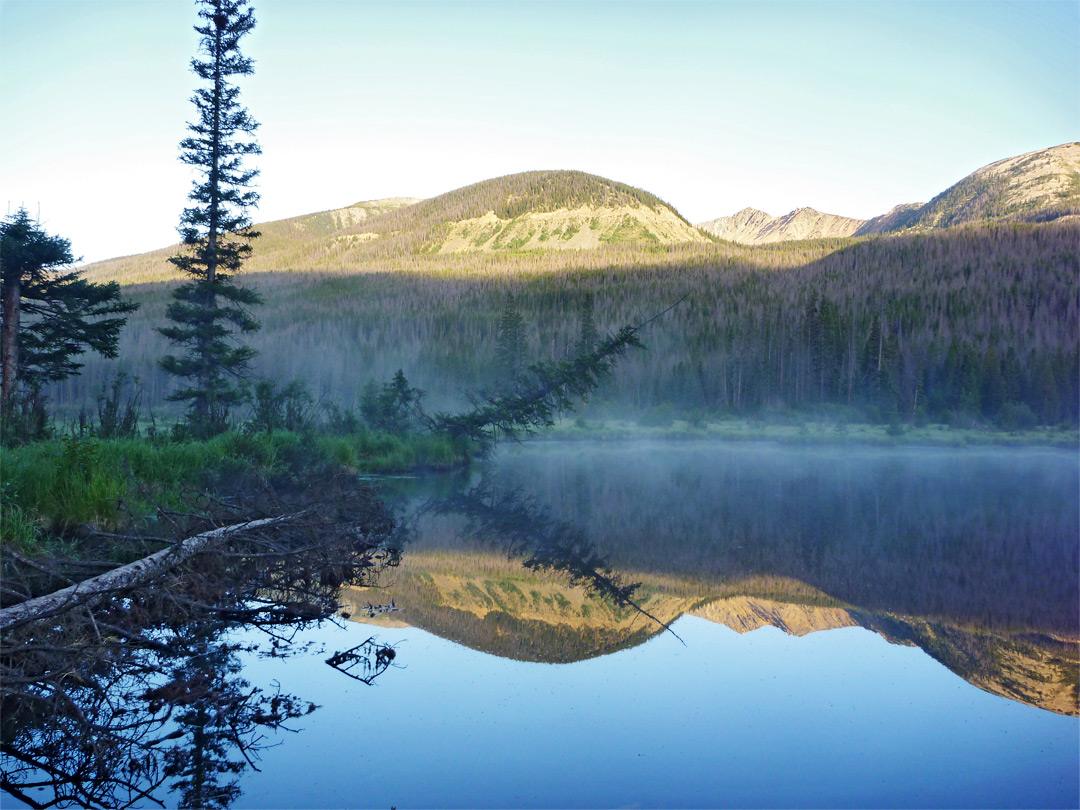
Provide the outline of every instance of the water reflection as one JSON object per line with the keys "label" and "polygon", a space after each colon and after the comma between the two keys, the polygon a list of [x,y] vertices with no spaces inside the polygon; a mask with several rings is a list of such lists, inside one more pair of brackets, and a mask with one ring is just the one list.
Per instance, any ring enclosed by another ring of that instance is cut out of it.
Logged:
{"label": "water reflection", "polygon": [[[369,572],[399,562],[386,522],[365,527],[364,537],[384,537],[381,546],[355,545],[356,532],[339,531],[340,545],[306,539],[310,554],[271,553],[265,544],[234,549],[228,559],[203,559],[195,580],[169,580],[147,595],[5,638],[3,647],[2,788],[27,806],[135,806],[166,798],[185,806],[225,807],[260,800],[241,794],[260,780],[292,782],[301,754],[281,753],[283,775],[254,772],[281,731],[325,721],[335,730],[304,743],[319,754],[311,769],[356,752],[341,735],[370,733],[347,725],[378,698],[347,691],[404,665],[392,633],[355,626],[342,652],[320,651],[315,664],[334,681],[316,695],[313,676],[287,691],[251,673],[283,672],[293,633],[343,606],[351,618],[391,629],[408,624],[508,660],[583,664],[562,668],[530,667],[442,644],[442,668],[414,658],[407,674],[440,685],[427,696],[390,678],[378,692],[401,695],[384,713],[383,726],[415,725],[406,749],[421,772],[460,774],[460,730],[488,730],[497,741],[472,758],[521,756],[521,772],[486,804],[513,804],[519,784],[558,767],[513,747],[526,703],[520,684],[530,683],[539,728],[565,713],[549,752],[566,751],[566,735],[594,733],[575,724],[580,713],[596,710],[595,727],[618,715],[631,719],[613,738],[623,741],[640,730],[635,714],[679,667],[687,668],[678,708],[648,721],[674,741],[684,733],[679,712],[696,713],[687,744],[660,769],[687,768],[685,805],[725,795],[749,729],[768,740],[758,761],[766,764],[796,727],[807,740],[795,758],[832,790],[846,779],[827,767],[844,759],[850,718],[814,703],[822,714],[799,726],[797,714],[813,696],[801,693],[769,716],[784,693],[762,687],[786,659],[749,660],[770,642],[727,645],[714,661],[703,647],[718,641],[718,624],[742,633],[772,626],[796,638],[843,628],[866,628],[895,644],[917,647],[978,688],[1060,714],[1077,715],[1077,546],[1080,485],[1075,453],[947,452],[802,450],[689,444],[644,446],[548,445],[505,454],[493,468],[399,484],[404,562],[372,589]],[[812,693],[840,694],[850,645],[869,655],[868,633],[817,635],[800,646],[839,650],[824,672],[798,672]],[[742,726],[732,725],[728,775],[714,784],[697,772],[715,774],[713,725],[722,713],[746,715]],[[853,714],[896,692],[897,653],[882,668],[866,667],[865,699],[846,708]],[[587,748],[607,782],[641,770],[636,748],[619,766],[603,758],[607,739],[598,730]],[[261,628],[263,657],[253,661],[251,635],[235,635],[236,621]],[[924,700],[913,680],[904,699],[927,716],[945,705]],[[355,525],[357,516],[338,509],[314,533]],[[789,784],[787,793],[754,787],[766,803],[791,804],[799,796]],[[580,704],[565,683],[603,682]],[[446,782],[416,796],[421,805],[445,798]],[[891,735],[891,725],[861,725],[865,739]],[[689,646],[683,648],[664,630],[676,621]],[[281,802],[314,802],[301,785]],[[639,694],[619,678],[653,684]],[[393,748],[386,767],[411,759]],[[884,765],[864,751],[867,774]],[[357,771],[351,761],[328,770],[339,775]],[[729,674],[727,692],[714,687],[720,673]],[[306,718],[316,702],[332,707]],[[500,700],[483,703],[497,683]],[[749,682],[757,703],[743,700]],[[337,784],[321,796],[341,797]]]}
{"label": "water reflection", "polygon": [[[1075,454],[1046,451],[855,451],[685,444],[648,447],[559,445],[509,454],[477,484],[474,478],[428,499],[413,486],[407,563],[390,591],[408,622],[474,648],[525,660],[564,662],[601,655],[643,642],[679,616],[690,613],[743,632],[768,624],[796,634],[846,626],[869,628],[896,644],[916,645],[979,688],[1060,713],[1077,715],[1078,623],[1078,486]],[[655,622],[645,621],[617,597],[623,595]],[[613,598],[588,599],[574,584]]]}
{"label": "water reflection", "polygon": [[511,559],[520,559],[524,570],[540,574],[561,574],[570,588],[584,588],[585,595],[604,600],[614,608],[630,608],[672,633],[670,625],[650,613],[635,598],[641,582],[629,582],[612,568],[580,530],[568,522],[555,520],[535,498],[522,491],[500,491],[494,483],[495,474],[489,471],[469,490],[444,498],[430,501],[420,510],[431,509],[442,515],[452,514],[465,516],[467,522],[460,534],[462,540],[486,543],[502,551]]}
{"label": "water reflection", "polygon": [[[62,614],[24,622],[5,633],[0,650],[2,717],[0,789],[27,807],[96,807],[163,806],[168,793],[182,807],[228,808],[241,796],[241,775],[257,768],[259,757],[276,734],[317,707],[309,699],[269,686],[255,687],[242,676],[242,657],[255,651],[277,657],[299,652],[290,641],[302,628],[335,615],[342,586],[373,583],[380,571],[397,563],[398,553],[388,542],[392,525],[373,493],[348,483],[322,482],[324,499],[315,502],[301,492],[275,499],[273,506],[295,508],[295,496],[308,508],[301,519],[251,532],[177,567],[161,570],[150,587],[122,587],[107,598],[85,602]],[[388,653],[373,643],[369,652],[382,661]],[[243,644],[235,639],[239,628],[249,631]],[[387,667],[368,673],[369,682]]]}

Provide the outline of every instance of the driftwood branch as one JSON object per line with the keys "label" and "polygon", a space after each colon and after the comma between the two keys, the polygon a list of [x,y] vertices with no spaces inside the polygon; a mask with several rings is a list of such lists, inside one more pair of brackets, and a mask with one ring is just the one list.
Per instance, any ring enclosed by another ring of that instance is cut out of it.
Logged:
{"label": "driftwood branch", "polygon": [[294,520],[304,515],[306,510],[277,517],[252,520],[219,528],[190,537],[171,547],[60,590],[0,610],[0,632],[27,622],[61,613],[101,597],[110,592],[143,584],[160,573],[184,562],[192,557],[231,536],[241,532],[268,527]]}

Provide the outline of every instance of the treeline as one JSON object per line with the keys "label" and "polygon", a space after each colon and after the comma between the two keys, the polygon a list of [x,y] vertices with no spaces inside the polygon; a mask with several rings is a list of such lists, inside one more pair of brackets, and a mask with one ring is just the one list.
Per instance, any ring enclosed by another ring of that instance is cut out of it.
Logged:
{"label": "treeline", "polygon": [[[600,333],[639,321],[686,295],[686,301],[642,334],[649,351],[633,353],[588,407],[598,412],[678,416],[779,414],[825,408],[839,420],[912,421],[994,424],[1007,428],[1077,422],[1080,397],[1077,224],[1063,222],[971,226],[934,233],[747,249],[715,244],[704,249],[614,250],[524,256],[407,256],[394,263],[373,262],[357,272],[269,273],[248,277],[265,296],[262,331],[252,337],[258,373],[280,380],[306,379],[316,394],[349,406],[359,402],[367,379],[385,380],[403,368],[412,384],[426,391],[429,408],[461,403],[463,391],[496,384],[495,363],[499,320],[509,295],[524,319],[527,358],[549,360],[569,357],[580,339],[583,305],[591,296]],[[168,284],[128,287],[130,297],[144,304],[120,339],[125,371],[141,377],[149,403],[160,403],[168,384],[154,366],[163,349],[153,329],[164,310]],[[110,364],[94,359],[81,379],[68,381],[54,392],[57,404],[70,411],[104,383]]]}

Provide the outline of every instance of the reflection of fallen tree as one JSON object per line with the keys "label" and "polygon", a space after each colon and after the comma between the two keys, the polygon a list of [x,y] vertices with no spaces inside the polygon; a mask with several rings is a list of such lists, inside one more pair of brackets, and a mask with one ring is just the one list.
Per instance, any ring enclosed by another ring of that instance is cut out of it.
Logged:
{"label": "reflection of fallen tree", "polygon": [[[371,491],[346,478],[318,475],[307,488],[278,492],[266,489],[240,503],[206,502],[204,514],[171,515],[174,536],[211,539],[185,554],[181,542],[161,552],[163,563],[141,566],[133,577],[113,562],[116,574],[52,599],[8,616],[0,649],[0,695],[2,720],[0,788],[32,807],[66,805],[117,807],[160,802],[157,794],[167,787],[179,791],[186,806],[226,807],[236,796],[235,775],[255,764],[267,730],[279,729],[315,707],[291,695],[263,693],[240,678],[236,653],[245,648],[227,634],[235,627],[262,629],[272,655],[285,654],[294,631],[306,623],[335,615],[341,585],[372,582],[382,567],[396,563],[397,553],[386,544],[392,524]],[[23,592],[72,577],[60,562],[33,567],[5,557],[5,583]],[[289,515],[289,520],[265,519],[267,513]],[[38,787],[50,791],[46,799],[39,798]]]}
{"label": "reflection of fallen tree", "polygon": [[502,547],[510,557],[523,558],[522,566],[533,571],[565,574],[571,586],[583,587],[587,593],[631,609],[651,620],[682,641],[669,625],[645,609],[634,596],[641,583],[628,583],[608,565],[585,536],[571,524],[553,520],[547,512],[532,499],[517,492],[498,492],[484,480],[472,489],[431,504],[438,513],[462,513],[470,522],[467,531],[482,540]]}
{"label": "reflection of fallen tree", "polygon": [[396,652],[393,646],[378,643],[376,637],[370,637],[362,643],[348,650],[337,652],[325,661],[326,663],[349,677],[369,685],[373,684],[376,678],[392,665],[396,657]]}

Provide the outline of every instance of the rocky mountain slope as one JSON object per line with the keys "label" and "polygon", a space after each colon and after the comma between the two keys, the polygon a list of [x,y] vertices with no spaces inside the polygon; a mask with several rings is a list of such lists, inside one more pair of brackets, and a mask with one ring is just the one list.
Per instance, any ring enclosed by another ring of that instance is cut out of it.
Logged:
{"label": "rocky mountain slope", "polygon": [[820,212],[810,208],[801,208],[780,217],[775,217],[753,208],[747,208],[735,214],[699,224],[699,228],[719,238],[744,244],[764,244],[785,241],[827,238],[840,238],[853,236],[865,221]]}
{"label": "rocky mountain slope", "polygon": [[339,235],[341,239],[386,240],[396,244],[399,250],[433,253],[490,252],[593,248],[608,244],[640,242],[660,244],[708,241],[670,206],[648,192],[618,182],[576,171],[538,171],[510,175],[467,186],[356,226]]}
{"label": "rocky mountain slope", "polygon": [[[336,242],[335,235],[347,229],[361,227],[366,222],[421,202],[420,198],[399,197],[360,202],[346,207],[256,224],[260,237],[253,242],[254,253],[244,267],[245,272],[302,270],[310,265],[312,255],[327,252]],[[119,257],[87,265],[84,269],[88,279],[94,281],[117,281],[123,285],[165,281],[181,277],[168,259],[179,252],[180,246],[175,244],[148,253]]]}
{"label": "rocky mountain slope", "polygon": [[975,171],[926,203],[898,205],[887,213],[869,220],[860,220],[820,213],[810,208],[801,208],[777,218],[748,207],[734,215],[700,223],[699,228],[722,239],[752,245],[795,240],[884,234],[907,230],[931,230],[980,221],[1046,221],[1080,213],[1080,143],[1069,143],[994,162]]}

